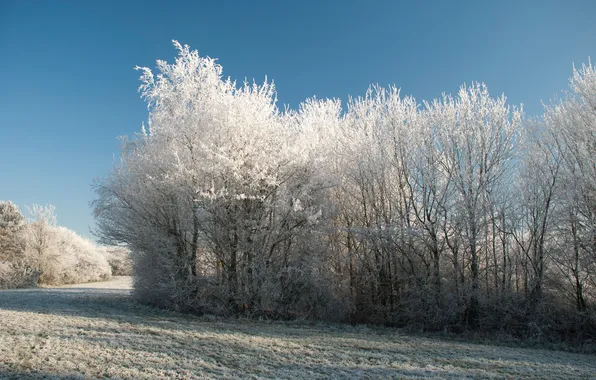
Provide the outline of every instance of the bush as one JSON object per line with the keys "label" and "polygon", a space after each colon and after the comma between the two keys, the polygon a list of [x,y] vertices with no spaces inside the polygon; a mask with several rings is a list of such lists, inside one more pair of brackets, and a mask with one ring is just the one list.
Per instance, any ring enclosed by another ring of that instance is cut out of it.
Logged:
{"label": "bush", "polygon": [[0,261],[0,289],[4,289],[27,288],[36,287],[40,277],[41,272],[33,267],[22,262],[13,263],[4,261]]}
{"label": "bush", "polygon": [[25,219],[17,206],[11,202],[0,201],[0,261],[12,261],[21,258],[24,252],[24,247],[23,230],[25,226]]}
{"label": "bush", "polygon": [[110,246],[108,247],[103,247],[101,250],[103,255],[109,263],[111,270],[113,276],[132,276],[132,264],[130,256],[130,252],[127,248],[118,246]]}
{"label": "bush", "polygon": [[56,219],[53,206],[44,206],[34,205],[28,209],[31,215],[29,224],[20,212],[17,206],[10,202],[0,202],[0,288],[17,288],[34,287],[39,284],[56,285],[106,280],[111,276],[111,268],[99,247],[92,242],[63,227],[56,226]]}
{"label": "bush", "polygon": [[[110,266],[107,260],[103,255],[100,248],[87,239],[64,227],[49,227],[49,240],[48,249],[36,258],[39,267],[42,273],[40,280],[40,284],[52,285],[56,285],[100,281],[109,279],[111,275],[111,271]],[[35,251],[30,254],[34,255]]]}

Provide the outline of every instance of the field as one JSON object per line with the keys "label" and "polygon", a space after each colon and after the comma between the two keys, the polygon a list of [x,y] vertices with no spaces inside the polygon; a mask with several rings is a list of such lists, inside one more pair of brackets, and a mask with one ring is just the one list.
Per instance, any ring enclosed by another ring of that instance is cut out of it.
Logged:
{"label": "field", "polygon": [[0,378],[15,379],[29,378],[52,379],[110,378],[114,379],[285,378],[291,379],[316,378],[480,378],[485,379],[536,378],[596,379],[596,358],[592,356],[553,351],[450,342],[408,335],[394,329],[341,325],[318,324],[314,325],[240,320],[220,320],[213,317],[197,317],[159,310],[137,304],[129,299],[130,278],[120,277],[110,282],[54,288],[0,291]]}

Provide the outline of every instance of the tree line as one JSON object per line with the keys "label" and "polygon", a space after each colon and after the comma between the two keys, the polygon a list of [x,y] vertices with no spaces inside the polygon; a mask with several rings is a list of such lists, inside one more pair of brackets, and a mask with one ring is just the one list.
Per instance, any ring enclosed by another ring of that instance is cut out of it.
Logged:
{"label": "tree line", "polygon": [[97,197],[93,204],[98,227],[96,233],[106,244],[125,244],[130,248],[133,261],[135,295],[144,302],[197,313],[242,314],[271,318],[304,318],[406,326],[431,330],[487,329],[534,337],[550,335],[575,340],[596,337],[595,295],[596,291],[596,72],[591,64],[574,69],[569,91],[561,101],[545,107],[542,117],[526,120],[520,107],[508,105],[505,96],[492,97],[484,84],[463,85],[456,94],[421,103],[392,87],[371,86],[363,97],[351,98],[344,110],[339,99],[307,99],[297,110],[277,108],[274,84],[238,83],[223,77],[221,65],[174,41],[179,54],[174,63],[157,61],[157,74],[143,67],[140,90],[149,108],[148,124],[138,135],[123,139],[121,158],[109,175],[94,184]]}

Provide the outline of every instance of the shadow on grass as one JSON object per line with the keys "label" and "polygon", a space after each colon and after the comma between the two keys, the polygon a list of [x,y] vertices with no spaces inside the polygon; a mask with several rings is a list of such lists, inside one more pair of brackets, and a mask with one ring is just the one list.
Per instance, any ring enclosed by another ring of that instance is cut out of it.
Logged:
{"label": "shadow on grass", "polygon": [[133,302],[129,290],[115,289],[61,288],[63,289],[51,288],[47,289],[25,289],[0,291],[0,310],[8,310],[60,315],[67,315],[100,318],[108,317],[112,314],[117,314],[122,312],[131,313],[139,305]]}
{"label": "shadow on grass", "polygon": [[[206,323],[207,319],[199,316],[162,309],[136,302],[132,297],[129,289],[77,288],[72,288],[53,288],[6,290],[0,291],[0,310],[8,310],[53,315],[105,319],[138,324],[150,327],[174,328],[178,330],[194,330],[199,326]],[[254,330],[252,326],[257,325],[275,330],[275,334],[263,334],[272,338],[279,338],[280,334],[287,338],[303,338],[312,335],[320,336],[328,334],[331,336],[341,332],[345,329],[354,332],[360,331],[348,325],[333,325],[331,334],[328,325],[324,324],[312,326],[306,323],[278,322],[241,319],[221,319],[217,318],[215,323],[208,323],[223,330],[230,328],[236,333],[252,335]],[[362,335],[362,339],[375,341],[378,334],[372,333]],[[176,322],[174,327],[171,322]]]}

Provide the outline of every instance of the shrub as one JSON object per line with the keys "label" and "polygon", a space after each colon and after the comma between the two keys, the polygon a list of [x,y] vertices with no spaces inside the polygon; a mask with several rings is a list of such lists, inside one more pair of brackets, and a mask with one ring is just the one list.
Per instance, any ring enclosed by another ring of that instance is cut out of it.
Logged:
{"label": "shrub", "polygon": [[130,254],[130,252],[127,248],[118,246],[108,246],[101,249],[102,253],[108,262],[111,268],[112,276],[132,276],[132,264]]}
{"label": "shrub", "polygon": [[40,283],[48,285],[56,285],[100,281],[109,279],[111,275],[111,271],[110,266],[107,260],[103,255],[100,248],[96,246],[93,242],[76,234],[75,232],[64,227],[49,227],[49,238],[48,247],[42,255],[37,257],[39,267],[42,272]]}

